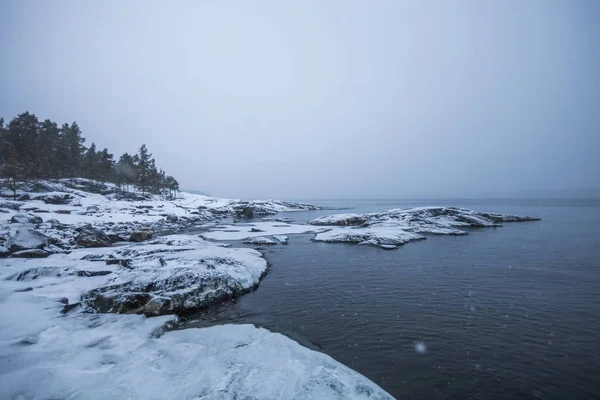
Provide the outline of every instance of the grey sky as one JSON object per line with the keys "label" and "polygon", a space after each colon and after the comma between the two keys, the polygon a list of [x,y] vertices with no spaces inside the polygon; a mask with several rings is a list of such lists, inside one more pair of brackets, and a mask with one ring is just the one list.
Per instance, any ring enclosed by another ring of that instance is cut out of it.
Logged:
{"label": "grey sky", "polygon": [[524,191],[590,188],[600,187],[600,1],[520,1],[382,1],[140,1],[105,0],[41,1],[5,0],[0,2],[0,116],[9,119],[26,110],[59,122],[78,121],[87,140],[116,153],[133,152],[145,142],[161,167],[178,178],[181,186],[227,197],[313,198],[318,197],[388,197],[508,195]]}

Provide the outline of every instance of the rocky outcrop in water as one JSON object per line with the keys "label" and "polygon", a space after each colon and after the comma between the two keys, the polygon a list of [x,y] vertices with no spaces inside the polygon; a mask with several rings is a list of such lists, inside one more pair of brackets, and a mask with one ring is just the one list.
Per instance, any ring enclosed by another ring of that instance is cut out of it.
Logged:
{"label": "rocky outcrop in water", "polygon": [[389,249],[406,243],[410,241],[426,239],[424,234],[457,235],[464,235],[468,233],[465,229],[470,228],[493,227],[499,227],[501,222],[515,222],[536,221],[540,219],[533,217],[491,213],[482,213],[467,209],[452,207],[422,207],[424,208],[396,209],[375,213],[360,214],[352,213],[325,216],[309,221],[309,224],[323,226],[342,226],[346,228],[334,228],[326,232],[317,234],[313,240],[329,242],[342,242],[380,246]]}

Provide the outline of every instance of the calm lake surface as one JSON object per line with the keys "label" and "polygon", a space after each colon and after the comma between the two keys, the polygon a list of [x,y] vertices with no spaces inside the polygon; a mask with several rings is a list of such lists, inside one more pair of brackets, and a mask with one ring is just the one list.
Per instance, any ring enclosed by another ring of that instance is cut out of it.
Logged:
{"label": "calm lake surface", "polygon": [[[538,216],[542,221],[506,224],[502,227],[473,230],[466,236],[430,236],[427,240],[409,243],[393,252],[367,246],[310,242],[313,235],[290,235],[290,245],[261,248],[271,265],[269,273],[256,291],[191,319],[185,326],[203,326],[225,322],[252,323],[289,336],[303,344],[321,351],[363,374],[399,399],[488,399],[505,398],[528,399],[581,399],[600,398],[600,200],[417,200],[311,201],[315,204],[336,207],[352,207],[351,212],[369,212],[401,207],[432,205],[453,205],[477,210]],[[318,216],[347,211],[320,211],[282,214],[301,224]]]}

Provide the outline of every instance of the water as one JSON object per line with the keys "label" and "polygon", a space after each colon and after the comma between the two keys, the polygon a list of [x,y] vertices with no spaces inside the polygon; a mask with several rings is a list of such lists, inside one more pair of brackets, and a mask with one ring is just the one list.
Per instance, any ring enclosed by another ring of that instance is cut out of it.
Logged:
{"label": "water", "polygon": [[[223,322],[253,323],[284,334],[331,356],[373,380],[398,399],[477,399],[500,398],[579,399],[600,398],[600,202],[596,200],[382,201],[314,202],[330,206],[350,206],[359,212],[420,205],[456,205],[478,210],[540,216],[540,222],[506,224],[500,228],[478,229],[463,237],[433,236],[392,251],[365,246],[310,242],[311,235],[292,235],[289,245],[263,249],[272,268],[258,290],[191,320],[186,326],[203,326]],[[286,214],[301,223],[331,211]]]}

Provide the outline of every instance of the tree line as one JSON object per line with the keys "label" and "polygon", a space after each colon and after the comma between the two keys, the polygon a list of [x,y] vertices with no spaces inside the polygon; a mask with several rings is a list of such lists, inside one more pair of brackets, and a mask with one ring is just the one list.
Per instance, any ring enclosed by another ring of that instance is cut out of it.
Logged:
{"label": "tree line", "polygon": [[120,193],[128,192],[133,184],[144,193],[161,194],[172,198],[180,188],[177,180],[156,166],[156,162],[144,144],[135,155],[124,153],[117,161],[107,148],[99,150],[93,142],[88,148],[77,122],[60,126],[48,119],[41,121],[33,114],[26,112],[19,115],[6,124],[3,118],[0,118],[0,176],[4,185],[16,193],[20,182],[34,180],[83,177],[100,182],[111,182],[118,185]]}

